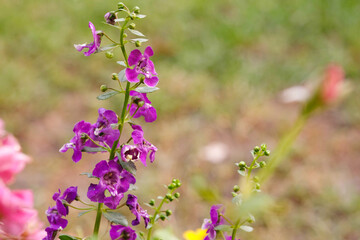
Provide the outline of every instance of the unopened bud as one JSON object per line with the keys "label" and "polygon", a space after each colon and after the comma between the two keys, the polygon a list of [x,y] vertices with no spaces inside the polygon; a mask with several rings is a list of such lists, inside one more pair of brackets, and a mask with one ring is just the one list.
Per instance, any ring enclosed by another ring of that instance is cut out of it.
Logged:
{"label": "unopened bud", "polygon": [[169,192],[168,195],[167,193],[165,197],[170,200],[172,197],[172,196]]}
{"label": "unopened bud", "polygon": [[118,80],[118,74],[116,73],[112,73],[112,80]]}
{"label": "unopened bud", "polygon": [[166,216],[162,214],[161,213],[160,218],[163,222],[166,218]]}
{"label": "unopened bud", "polygon": [[114,53],[113,52],[109,52],[109,51],[105,53],[105,56],[110,59],[114,57]]}
{"label": "unopened bud", "polygon": [[258,183],[255,184],[255,189],[259,190],[260,188],[260,184]]}
{"label": "unopened bud", "polygon": [[254,152],[256,153],[260,151],[260,147],[259,146],[255,146],[257,147],[254,147]]}
{"label": "unopened bud", "polygon": [[176,185],[172,183],[173,184],[169,184],[168,187],[169,190],[173,190],[176,186]]}
{"label": "unopened bud", "polygon": [[267,149],[264,153],[265,156],[270,156],[270,151],[268,150]]}
{"label": "unopened bud", "polygon": [[266,144],[262,144],[261,146],[261,150],[265,152],[267,148]]}
{"label": "unopened bud", "polygon": [[234,193],[235,192],[238,192],[240,189],[241,188],[237,185],[236,184],[233,188]]}
{"label": "unopened bud", "polygon": [[169,216],[172,215],[172,211],[170,210],[166,210],[165,214],[167,215],[165,216]]}
{"label": "unopened bud", "polygon": [[154,206],[155,204],[155,200],[153,199],[151,199],[149,203],[149,205]]}
{"label": "unopened bud", "polygon": [[136,12],[136,14],[140,13],[140,8],[137,6],[135,6],[133,10],[135,14]]}
{"label": "unopened bud", "polygon": [[131,23],[130,25],[129,23],[129,29],[135,29],[136,25],[135,23]]}
{"label": "unopened bud", "polygon": [[113,25],[115,25],[115,22],[116,16],[114,12],[107,12],[104,16],[104,18],[106,22],[107,23]]}
{"label": "unopened bud", "polygon": [[179,198],[180,197],[180,193],[178,192],[177,191],[174,195],[175,198]]}
{"label": "unopened bud", "polygon": [[136,41],[135,44],[136,47],[140,47],[141,46],[141,42],[140,41]]}
{"label": "unopened bud", "polygon": [[123,38],[126,38],[128,36],[125,32],[123,35]]}
{"label": "unopened bud", "polygon": [[108,89],[106,85],[101,85],[100,89],[102,93],[103,92],[106,92]]}
{"label": "unopened bud", "polygon": [[120,2],[118,4],[118,9],[123,9],[125,7],[124,3]]}
{"label": "unopened bud", "polygon": [[238,166],[240,170],[244,170],[246,167],[246,163],[244,161],[240,161],[238,164]]}
{"label": "unopened bud", "polygon": [[130,16],[131,20],[134,20],[136,17],[136,13],[131,13]]}
{"label": "unopened bud", "polygon": [[263,161],[259,163],[261,168],[264,168],[266,166],[266,162]]}

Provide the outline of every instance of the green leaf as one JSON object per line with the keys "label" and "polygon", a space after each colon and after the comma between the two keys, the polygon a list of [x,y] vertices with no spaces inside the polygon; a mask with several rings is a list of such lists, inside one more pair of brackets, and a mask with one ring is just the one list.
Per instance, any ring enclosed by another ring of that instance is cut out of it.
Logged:
{"label": "green leaf", "polygon": [[83,211],[79,213],[78,212],[78,217],[79,217],[86,214],[87,213],[91,212],[92,211],[94,210],[86,210],[88,211]]}
{"label": "green leaf", "polygon": [[132,161],[126,162],[123,161],[119,153],[116,153],[116,154],[118,157],[120,165],[126,170],[130,173],[135,176],[136,174],[136,170],[137,170],[135,165]]}
{"label": "green leaf", "polygon": [[102,152],[106,151],[106,150],[100,147],[92,147],[84,146],[82,150],[80,151],[85,152]]}
{"label": "green leaf", "polygon": [[85,172],[80,174],[81,175],[85,175],[89,178],[99,178],[94,176],[93,177],[92,173]]}
{"label": "green leaf", "polygon": [[159,88],[158,87],[154,87],[142,86],[144,87],[139,87],[134,90],[140,93],[149,93],[159,90]]}
{"label": "green leaf", "polygon": [[247,175],[245,170],[238,170],[238,173],[243,176],[246,176]]}
{"label": "green leaf", "polygon": [[127,67],[124,61],[117,61],[116,63],[125,67]]}
{"label": "green leaf", "polygon": [[98,96],[97,99],[100,100],[105,100],[115,95],[119,94],[119,92],[117,91],[109,91],[105,93]]}
{"label": "green leaf", "polygon": [[120,213],[116,212],[103,212],[103,216],[112,223],[119,224],[124,226],[128,226],[128,222],[125,216]]}
{"label": "green leaf", "polygon": [[140,19],[145,18],[147,16],[142,14],[137,14],[136,17]]}
{"label": "green leaf", "polygon": [[127,29],[133,34],[141,37],[145,37],[145,35],[139,31],[131,29]]}
{"label": "green leaf", "polygon": [[219,225],[215,227],[215,231],[216,230],[224,232],[232,232],[233,230],[234,229],[230,226],[228,225]]}
{"label": "green leaf", "polygon": [[125,74],[125,70],[127,69],[124,69],[118,73],[118,77],[121,82],[123,82],[127,81],[126,75]]}
{"label": "green leaf", "polygon": [[114,20],[116,22],[121,22],[125,21],[125,18],[119,18]]}
{"label": "green leaf", "polygon": [[243,225],[244,226],[240,226],[239,228],[244,231],[247,232],[252,232],[253,230],[253,228],[249,226]]}
{"label": "green leaf", "polygon": [[98,48],[96,52],[101,52],[110,50],[116,48],[120,46],[119,44],[113,43],[114,44],[107,45],[103,47]]}
{"label": "green leaf", "polygon": [[69,236],[70,235],[61,235],[60,234],[59,239],[64,240],[76,240],[81,239],[81,238]]}
{"label": "green leaf", "polygon": [[148,40],[149,39],[141,38],[138,38],[134,39],[129,40],[134,43],[138,41],[139,42],[147,42]]}

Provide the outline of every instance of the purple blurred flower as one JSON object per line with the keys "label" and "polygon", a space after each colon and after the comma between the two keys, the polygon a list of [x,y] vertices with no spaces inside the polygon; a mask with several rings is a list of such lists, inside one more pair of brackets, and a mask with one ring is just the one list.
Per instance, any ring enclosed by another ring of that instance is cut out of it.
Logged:
{"label": "purple blurred flower", "polygon": [[131,104],[130,110],[130,114],[135,118],[139,118],[140,116],[144,116],[146,122],[152,122],[156,120],[157,118],[157,114],[156,109],[152,106],[150,101],[147,97],[146,93],[140,93],[136,91],[130,91],[130,96],[132,96],[132,101],[136,104]]}
{"label": "purple blurred flower", "polygon": [[157,148],[145,139],[143,135],[143,131],[140,125],[132,125],[133,131],[131,136],[132,136],[134,144],[135,144],[140,151],[140,159],[141,161],[144,165],[145,166],[147,165],[146,160],[149,153],[149,157],[151,164],[155,159],[155,153],[157,150]]}
{"label": "purple blurred flower", "polygon": [[90,132],[93,126],[89,123],[84,121],[81,121],[76,124],[75,125],[73,131],[75,135],[70,141],[70,143],[68,143],[64,144],[62,148],[58,151],[62,152],[66,152],[69,148],[75,149],[73,154],[72,159],[74,162],[78,162],[82,157],[82,155],[81,151],[86,144],[88,140],[87,138],[82,135],[85,134],[90,135]]}
{"label": "purple blurred flower", "polygon": [[95,52],[97,51],[100,46],[101,42],[101,31],[96,31],[95,27],[92,22],[89,22],[89,28],[91,29],[94,41],[92,43],[88,44],[87,43],[81,44],[74,44],[74,48],[75,47],[77,51],[81,52],[84,48],[88,48],[88,51],[84,52],[85,57],[86,56],[89,56]]}
{"label": "purple blurred flower", "polygon": [[49,208],[46,212],[47,218],[50,224],[51,225],[44,230],[47,232],[47,236],[42,240],[53,240],[55,239],[58,232],[62,230],[67,226],[68,222],[65,218],[64,220],[56,207],[49,207]]}
{"label": "purple blurred flower", "polygon": [[94,125],[90,135],[91,138],[96,141],[105,143],[109,146],[112,147],[113,143],[119,138],[120,134],[119,130],[117,129],[113,129],[111,125],[112,124],[117,124],[118,122],[118,118],[116,114],[116,113],[111,110],[107,110],[103,108],[99,108],[98,110],[99,116],[96,123]]}
{"label": "purple blurred flower", "polygon": [[104,18],[106,22],[107,23],[113,25],[115,25],[115,22],[116,16],[114,12],[107,12],[104,16]]}
{"label": "purple blurred flower", "polygon": [[137,198],[135,195],[129,194],[127,199],[126,204],[129,208],[131,212],[135,215],[136,218],[132,221],[132,225],[134,226],[139,224],[140,222],[140,217],[143,217],[145,224],[145,228],[146,228],[150,220],[147,211],[141,208],[137,200]]}
{"label": "purple blurred flower", "polygon": [[202,229],[207,229],[207,237],[203,240],[214,240],[216,237],[216,232],[215,227],[223,224],[224,222],[224,221],[223,217],[220,216],[219,209],[223,206],[221,205],[213,205],[210,210],[210,219],[204,219],[203,226],[202,224]]}
{"label": "purple blurred flower", "polygon": [[67,216],[69,212],[68,206],[64,205],[62,201],[64,200],[68,203],[71,204],[77,197],[77,187],[72,187],[74,186],[67,188],[64,192],[62,196],[60,196],[61,194],[60,188],[59,191],[53,195],[53,199],[56,203],[56,207],[58,212],[61,216]]}
{"label": "purple blurred flower", "polygon": [[[95,167],[92,174],[100,179],[99,184],[90,184],[87,195],[90,200],[94,202],[98,202],[103,203],[110,208],[115,209],[118,205],[120,201],[123,197],[125,192],[129,190],[130,184],[135,184],[136,180],[130,173],[125,170],[117,163],[117,159],[108,161],[104,160],[98,163]],[[104,195],[107,189],[110,194],[109,198]]]}
{"label": "purple blurred flower", "polygon": [[129,65],[132,66],[136,65],[133,69],[129,68],[127,68],[125,73],[127,78],[129,82],[139,82],[138,75],[140,74],[144,75],[145,79],[144,82],[147,86],[152,87],[156,86],[159,80],[156,73],[155,68],[153,63],[149,58],[154,55],[154,53],[152,49],[149,45],[145,50],[143,55],[138,49],[133,50],[130,54],[128,60]]}
{"label": "purple blurred flower", "polygon": [[121,226],[123,225],[112,225],[110,231],[110,236],[112,240],[135,240],[137,237],[137,235],[135,231],[129,227]]}
{"label": "purple blurred flower", "polygon": [[130,145],[124,145],[121,150],[121,157],[124,162],[133,161],[135,161],[140,160],[140,156],[141,152],[136,146]]}

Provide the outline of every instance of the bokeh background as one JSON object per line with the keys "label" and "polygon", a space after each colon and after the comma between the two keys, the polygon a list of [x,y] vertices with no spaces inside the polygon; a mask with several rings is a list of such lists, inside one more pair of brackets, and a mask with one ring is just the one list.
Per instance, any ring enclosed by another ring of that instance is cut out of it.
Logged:
{"label": "bokeh background", "polygon": [[[264,142],[272,149],[295,120],[299,110],[298,104],[285,104],[279,100],[279,92],[294,85],[306,85],[318,81],[328,63],[335,62],[343,66],[351,91],[341,103],[315,115],[307,124],[297,140],[290,154],[262,190],[274,198],[275,205],[257,217],[253,233],[242,233],[242,239],[360,239],[360,96],[359,92],[360,64],[360,2],[355,0],[282,1],[278,0],[257,1],[251,0],[189,0],[177,1],[159,0],[145,1],[126,1],[129,6],[138,5],[148,17],[137,23],[138,29],[147,35],[155,52],[154,61],[160,77],[160,90],[149,97],[158,111],[158,120],[152,124],[145,124],[145,137],[158,147],[156,162],[145,169],[139,165],[137,191],[141,200],[145,202],[166,192],[162,185],[169,183],[173,177],[182,179],[181,200],[170,205],[175,215],[165,226],[171,226],[171,231],[180,238],[184,230],[201,227],[203,217],[208,217],[211,204],[231,200],[231,188],[239,179],[234,163],[251,160],[250,149]],[[87,156],[77,164],[71,161],[71,152],[62,155],[57,150],[71,138],[73,125],[80,120],[96,122],[98,107],[105,107],[120,112],[123,98],[115,97],[108,101],[96,101],[101,83],[111,85],[111,73],[120,71],[121,67],[115,63],[121,55],[115,51],[115,59],[106,59],[102,53],[87,57],[75,51],[73,44],[91,41],[91,33],[87,26],[89,19],[98,28],[116,37],[114,30],[103,24],[103,15],[116,7],[117,1],[99,1],[0,0],[0,116],[6,121],[8,130],[20,140],[24,152],[32,156],[34,160],[18,178],[12,188],[32,188],[35,193],[35,203],[42,220],[46,223],[45,211],[52,203],[51,196],[59,188],[63,189],[71,185],[79,185],[81,194],[86,194],[88,179],[78,173],[91,171],[97,160],[107,158],[100,155]],[[89,234],[93,226],[93,217],[85,215],[79,227],[69,227],[68,233]],[[70,217],[74,223],[77,219],[75,212]]]}

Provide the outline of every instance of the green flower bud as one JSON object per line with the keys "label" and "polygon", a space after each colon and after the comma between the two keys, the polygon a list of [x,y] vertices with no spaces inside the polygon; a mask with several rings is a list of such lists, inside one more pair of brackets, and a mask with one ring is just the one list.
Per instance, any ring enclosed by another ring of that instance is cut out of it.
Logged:
{"label": "green flower bud", "polygon": [[131,23],[129,26],[129,29],[135,29],[136,25],[135,23]]}
{"label": "green flower bud", "polygon": [[255,189],[259,190],[260,188],[260,184],[258,183],[255,184]]}
{"label": "green flower bud", "polygon": [[270,156],[270,152],[271,154],[270,150],[266,150],[264,153],[265,156]]}
{"label": "green flower bud", "polygon": [[176,184],[176,188],[179,188],[181,186],[181,182],[177,182]]}
{"label": "green flower bud", "polygon": [[265,152],[267,148],[266,144],[261,144],[261,150]]}
{"label": "green flower bud", "polygon": [[120,2],[118,4],[118,9],[123,9],[125,7],[124,3]]}
{"label": "green flower bud", "polygon": [[175,199],[172,195],[170,198],[169,198],[170,203],[171,202]]}
{"label": "green flower bud", "polygon": [[259,152],[260,151],[260,147],[259,146],[255,146],[257,147],[253,147],[255,148],[253,149],[255,153]]}
{"label": "green flower bud", "polygon": [[140,41],[136,41],[135,44],[136,47],[140,47],[141,46],[141,42]]}
{"label": "green flower bud", "polygon": [[124,39],[125,38],[128,36],[125,32],[123,35]]}
{"label": "green flower bud", "polygon": [[154,206],[155,204],[155,200],[153,199],[151,199],[149,203],[150,206]]}
{"label": "green flower bud", "polygon": [[234,193],[235,192],[238,192],[240,189],[241,188],[237,185],[236,184],[233,188]]}
{"label": "green flower bud", "polygon": [[172,182],[173,183],[177,183],[179,181],[177,179],[173,179]]}
{"label": "green flower bud", "polygon": [[106,51],[105,56],[110,59],[114,57],[114,53],[112,52],[107,52]]}
{"label": "green flower bud", "polygon": [[255,176],[253,177],[253,181],[257,183],[258,181],[259,183],[259,177]]}
{"label": "green flower bud", "polygon": [[180,197],[180,193],[178,192],[177,191],[174,195],[175,198],[179,198]]}
{"label": "green flower bud", "polygon": [[133,10],[133,12],[137,14],[140,13],[140,8],[137,6],[135,6]]}
{"label": "green flower bud", "polygon": [[176,188],[176,185],[172,183],[173,184],[169,184],[168,187],[169,190],[174,190],[172,189]]}
{"label": "green flower bud", "polygon": [[172,197],[172,196],[170,193],[166,194],[165,198],[166,197],[169,201]]}
{"label": "green flower bud", "polygon": [[112,80],[118,80],[118,74],[116,73],[112,73]]}
{"label": "green flower bud", "polygon": [[163,222],[166,218],[166,216],[162,214],[161,213],[160,218]]}
{"label": "green flower bud", "polygon": [[238,166],[240,170],[244,170],[246,167],[246,163],[244,161],[240,161],[238,164]]}
{"label": "green flower bud", "polygon": [[130,16],[131,20],[134,20],[136,17],[136,13],[131,13]]}
{"label": "green flower bud", "polygon": [[106,85],[101,85],[100,89],[102,93],[103,92],[106,92],[108,89]]}
{"label": "green flower bud", "polygon": [[169,216],[172,215],[172,211],[170,210],[166,210],[165,214],[167,215],[165,216]]}
{"label": "green flower bud", "polygon": [[266,166],[266,162],[263,161],[259,163],[261,168],[264,168]]}

